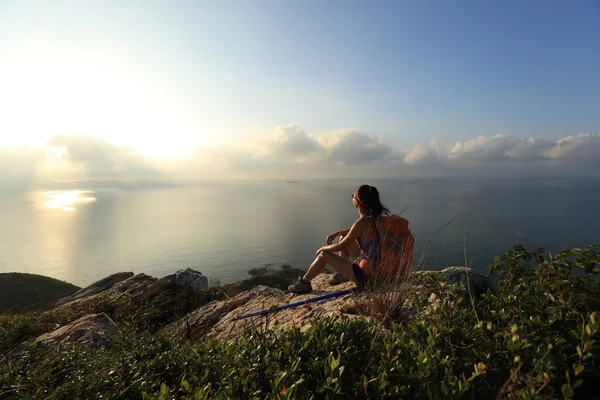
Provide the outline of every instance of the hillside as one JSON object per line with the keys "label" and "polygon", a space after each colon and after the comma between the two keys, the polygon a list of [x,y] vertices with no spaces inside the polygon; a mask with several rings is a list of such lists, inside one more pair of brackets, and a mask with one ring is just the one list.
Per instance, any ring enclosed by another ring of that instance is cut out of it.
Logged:
{"label": "hillside", "polygon": [[52,278],[40,275],[23,273],[0,273],[0,314],[18,314],[28,311],[48,309],[59,299],[78,291],[80,288],[69,283]]}

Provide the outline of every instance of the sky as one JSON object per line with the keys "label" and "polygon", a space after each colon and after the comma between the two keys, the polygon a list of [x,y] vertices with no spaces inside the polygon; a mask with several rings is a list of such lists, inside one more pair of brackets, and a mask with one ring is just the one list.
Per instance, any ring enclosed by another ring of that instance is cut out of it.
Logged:
{"label": "sky", "polygon": [[211,179],[378,177],[480,175],[600,176],[600,127],[600,2],[591,0],[465,1],[194,1],[54,1],[0,0],[0,185],[28,185],[41,180]]}

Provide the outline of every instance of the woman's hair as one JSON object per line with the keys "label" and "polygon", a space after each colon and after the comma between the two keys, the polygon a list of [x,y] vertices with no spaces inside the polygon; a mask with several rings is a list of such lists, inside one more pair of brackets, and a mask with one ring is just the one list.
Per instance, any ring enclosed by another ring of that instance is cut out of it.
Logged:
{"label": "woman's hair", "polygon": [[373,217],[378,217],[382,215],[386,215],[390,213],[388,209],[381,204],[378,191],[375,187],[367,185],[360,185],[356,190],[355,195],[354,195],[359,204],[368,209]]}

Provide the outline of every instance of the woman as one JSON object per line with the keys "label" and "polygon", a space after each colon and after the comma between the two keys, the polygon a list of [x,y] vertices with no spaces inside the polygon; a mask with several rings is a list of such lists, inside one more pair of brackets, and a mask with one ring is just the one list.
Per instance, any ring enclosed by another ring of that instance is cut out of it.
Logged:
{"label": "woman", "polygon": [[[380,236],[377,230],[377,221],[383,216],[389,215],[389,210],[382,205],[379,198],[379,194],[376,188],[368,185],[360,185],[352,196],[352,201],[359,214],[359,218],[349,230],[337,232],[327,237],[327,246],[323,246],[317,251],[315,259],[303,277],[299,279],[287,288],[292,293],[306,293],[312,291],[311,280],[324,271],[326,265],[330,265],[336,273],[356,284],[359,289],[363,289],[367,282],[378,273],[378,267],[380,255]],[[338,244],[331,244],[337,236],[342,237]],[[410,242],[411,248],[409,252],[412,260],[412,242]],[[347,258],[356,259],[356,263],[351,262]],[[412,239],[410,232],[407,228],[406,233]],[[334,253],[340,251],[340,256]]]}

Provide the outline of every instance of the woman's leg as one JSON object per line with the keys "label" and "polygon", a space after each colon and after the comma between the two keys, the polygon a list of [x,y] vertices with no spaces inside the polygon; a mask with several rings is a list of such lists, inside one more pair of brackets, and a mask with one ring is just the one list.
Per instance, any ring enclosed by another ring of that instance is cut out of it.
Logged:
{"label": "woman's leg", "polygon": [[[347,260],[354,261],[359,257],[360,253],[360,249],[355,240],[348,245],[346,247],[342,248],[339,254],[342,259]],[[328,282],[331,285],[337,285],[348,281],[349,280],[337,272]],[[344,238],[340,235],[338,243]]]}
{"label": "woman's leg", "polygon": [[326,266],[329,265],[340,275],[349,280],[355,283],[357,282],[353,270],[353,263],[347,259],[345,259],[338,255],[330,252],[321,252],[313,262],[304,276],[306,280],[310,281],[323,272]]}
{"label": "woman's leg", "polygon": [[[356,242],[352,242],[351,244],[346,247],[341,249],[339,253],[339,254],[343,259],[348,260],[348,259],[352,261],[359,257],[360,253],[360,249],[357,243]],[[338,244],[343,238],[344,237],[339,237]]]}
{"label": "woman's leg", "polygon": [[350,257],[350,261],[353,261],[360,257],[360,248],[356,242],[352,242],[352,244],[347,247],[348,252]]}

